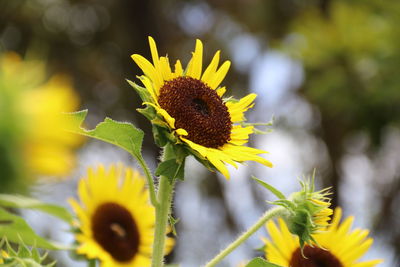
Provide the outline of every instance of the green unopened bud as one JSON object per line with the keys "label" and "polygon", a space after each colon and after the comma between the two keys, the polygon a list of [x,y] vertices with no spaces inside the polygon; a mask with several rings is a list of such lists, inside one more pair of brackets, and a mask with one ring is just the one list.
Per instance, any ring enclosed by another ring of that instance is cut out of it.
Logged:
{"label": "green unopened bud", "polygon": [[311,243],[312,240],[316,245],[316,242],[311,235],[326,228],[333,212],[330,208],[329,187],[320,191],[315,191],[314,182],[315,172],[310,180],[300,181],[301,187],[301,191],[293,193],[289,198],[286,198],[280,191],[268,184],[260,180],[256,179],[256,180],[280,199],[271,203],[275,205],[279,205],[285,207],[287,211],[282,217],[288,226],[289,231],[299,237],[300,245],[302,248],[305,243]]}

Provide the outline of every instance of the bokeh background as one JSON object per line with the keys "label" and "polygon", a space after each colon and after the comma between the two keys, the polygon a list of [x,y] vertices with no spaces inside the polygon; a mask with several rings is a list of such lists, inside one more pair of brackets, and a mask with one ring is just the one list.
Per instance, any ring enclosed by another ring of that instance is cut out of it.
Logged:
{"label": "bokeh background", "polygon": [[[221,50],[223,59],[233,62],[224,84],[232,94],[239,98],[250,92],[258,93],[255,107],[247,117],[253,122],[275,120],[271,133],[251,138],[251,145],[270,151],[266,156],[276,166],[271,169],[250,163],[234,172],[230,181],[208,171],[192,158],[187,162],[186,181],[178,183],[175,196],[174,215],[181,220],[177,225],[177,245],[168,262],[181,262],[183,267],[198,266],[208,260],[239,233],[252,224],[269,205],[264,201],[275,199],[249,178],[254,175],[272,184],[287,194],[299,189],[296,178],[311,174],[315,167],[318,187],[333,186],[333,206],[343,206],[345,215],[355,215],[355,227],[369,228],[376,241],[364,259],[384,258],[386,267],[400,266],[400,192],[400,2],[375,0],[217,0],[209,1],[151,0],[147,1],[77,0],[0,0],[0,52],[15,51],[21,55],[45,62],[48,77],[60,73],[69,75],[80,100],[80,109],[89,109],[87,124],[89,129],[108,116],[120,121],[129,121],[145,131],[144,153],[149,164],[155,168],[160,151],[153,143],[149,122],[134,110],[142,105],[139,98],[126,82],[126,78],[133,80],[141,73],[129,56],[135,52],[150,57],[147,38],[150,34],[155,38],[161,55],[167,54],[172,61],[178,58],[187,63],[197,37],[205,43],[205,62],[209,62],[215,51]],[[89,140],[76,151],[77,165],[63,180],[49,179],[52,175],[41,176],[24,192],[50,202],[66,205],[66,199],[75,195],[76,182],[90,165],[119,161],[135,165],[134,160],[123,151],[97,141]],[[29,222],[42,234],[63,242],[71,242],[72,238],[65,226],[53,219],[34,212],[23,212]],[[265,230],[261,230],[220,265],[233,266],[260,253],[253,249],[263,246],[259,236],[266,236]],[[0,182],[15,172],[5,172],[19,165],[8,166],[6,150],[0,156]],[[61,266],[85,266],[71,260],[65,253],[54,253]],[[5,148],[9,140],[3,137],[0,141]],[[45,104],[31,101],[32,107]],[[5,114],[4,106],[0,106],[0,113]]]}

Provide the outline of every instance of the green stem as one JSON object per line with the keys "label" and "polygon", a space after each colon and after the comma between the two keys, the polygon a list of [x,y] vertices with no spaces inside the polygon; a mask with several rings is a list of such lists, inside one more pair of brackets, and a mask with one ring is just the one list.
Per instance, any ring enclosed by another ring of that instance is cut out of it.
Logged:
{"label": "green stem", "polygon": [[150,194],[150,199],[151,203],[154,207],[158,206],[158,202],[156,196],[154,183],[152,174],[151,174],[150,170],[145,161],[142,157],[137,157],[138,161],[144,172],[147,179],[147,183],[149,188]]}
{"label": "green stem", "polygon": [[245,241],[261,227],[269,220],[276,216],[278,216],[285,212],[285,208],[279,207],[278,207],[268,210],[260,217],[258,221],[245,232],[238,237],[235,241],[230,244],[223,250],[211,260],[207,263],[206,263],[204,267],[213,267],[223,259],[241,244]]}
{"label": "green stem", "polygon": [[[163,263],[165,247],[166,232],[168,223],[168,218],[170,213],[171,207],[172,196],[174,184],[169,181],[168,177],[164,176],[160,176],[157,194],[157,198],[158,204],[156,207],[156,216],[155,233],[153,247],[152,263],[152,267],[162,267]],[[173,154],[173,150],[167,147],[164,150],[163,160],[168,160]]]}
{"label": "green stem", "polygon": [[96,267],[96,260],[95,259],[92,259],[88,260],[88,267]]}

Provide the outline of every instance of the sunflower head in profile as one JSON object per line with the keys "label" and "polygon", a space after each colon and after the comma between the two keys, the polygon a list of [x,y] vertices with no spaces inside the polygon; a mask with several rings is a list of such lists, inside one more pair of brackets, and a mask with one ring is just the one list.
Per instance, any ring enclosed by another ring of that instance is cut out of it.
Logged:
{"label": "sunflower head in profile", "polygon": [[303,250],[300,248],[298,236],[292,234],[289,230],[284,220],[280,219],[278,227],[273,221],[268,222],[266,226],[271,239],[264,239],[266,259],[270,262],[285,267],[317,267],[321,266],[328,267],[372,267],[382,262],[382,260],[359,261],[373,243],[373,239],[368,237],[369,231],[360,229],[350,230],[355,217],[348,217],[341,224],[340,221],[342,212],[340,208],[336,208],[331,224],[327,226],[325,230],[313,235],[315,242],[305,245]]}
{"label": "sunflower head in profile", "polygon": [[254,177],[254,179],[268,190],[277,196],[278,200],[269,203],[283,207],[279,216],[284,219],[290,232],[298,236],[301,249],[307,243],[316,242],[313,238],[313,234],[324,230],[328,224],[330,217],[333,213],[333,209],[329,208],[331,199],[327,196],[331,195],[330,188],[326,188],[315,192],[315,171],[311,178],[300,180],[301,190],[292,194],[287,198],[282,192],[265,182]]}
{"label": "sunflower head in profile", "polygon": [[293,193],[288,199],[289,207],[288,205],[289,214],[285,218],[290,231],[291,232],[299,237],[300,246],[303,247],[305,243],[307,243],[311,241],[316,242],[313,238],[313,234],[319,231],[323,231],[327,226],[333,211],[330,207],[330,198],[327,196],[331,194],[329,187],[319,191],[315,191],[314,181],[315,173],[314,173],[311,180],[309,179],[300,182],[302,189],[298,192]]}
{"label": "sunflower head in profile", "polygon": [[[71,198],[70,203],[78,218],[77,223],[79,230],[75,237],[79,245],[76,253],[85,255],[90,259],[99,259],[102,267],[115,267],[119,266],[142,267],[150,266],[153,239],[154,235],[155,216],[154,209],[149,202],[149,193],[145,186],[145,180],[138,172],[130,168],[126,168],[121,165],[113,165],[107,170],[101,165],[96,169],[89,169],[87,178],[80,181],[78,187],[78,192],[81,204]],[[173,239],[167,237],[167,250],[172,249]]]}
{"label": "sunflower head in profile", "polygon": [[[159,57],[155,41],[149,36],[150,47],[152,58],[152,63],[140,55],[136,54],[132,55],[133,59],[145,74],[139,77],[145,87],[141,87],[131,82],[129,82],[138,92],[147,108],[141,112],[152,121],[155,132],[156,140],[164,139],[182,147],[205,165],[221,172],[225,177],[230,178],[225,162],[237,167],[236,163],[250,160],[255,161],[270,167],[273,165],[258,154],[266,153],[266,151],[244,146],[248,141],[249,135],[254,132],[254,126],[244,125],[245,117],[243,113],[254,105],[255,94],[250,94],[239,100],[223,98],[226,88],[219,86],[230,68],[230,62],[226,61],[218,68],[220,57],[220,51],[216,53],[207,68],[203,72],[203,44],[198,39],[192,57],[185,71],[180,61],[176,61],[173,72],[170,66],[168,57]],[[157,141],[161,145],[165,145],[165,141]]]}

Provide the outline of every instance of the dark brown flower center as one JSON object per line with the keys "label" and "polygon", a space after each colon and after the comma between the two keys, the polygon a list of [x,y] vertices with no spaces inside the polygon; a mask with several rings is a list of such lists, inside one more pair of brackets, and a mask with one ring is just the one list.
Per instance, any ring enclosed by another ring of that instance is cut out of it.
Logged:
{"label": "dark brown flower center", "polygon": [[313,247],[306,245],[303,250],[304,258],[299,248],[293,254],[291,258],[289,266],[294,267],[344,267],[344,265],[337,259],[335,255],[326,250],[317,247]]}
{"label": "dark brown flower center", "polygon": [[120,262],[129,262],[138,252],[140,240],[139,232],[136,224],[130,212],[124,207],[115,203],[104,203],[97,208],[92,218],[92,229],[94,238],[101,247],[105,250],[116,260]]}
{"label": "dark brown flower center", "polygon": [[230,139],[230,135],[232,127],[232,123],[228,109],[216,92],[200,80],[189,77],[179,77],[165,83],[160,90],[159,101],[160,106],[168,112],[175,120],[175,127],[185,129],[188,133],[187,139],[206,147],[213,148],[217,148],[227,143]]}

